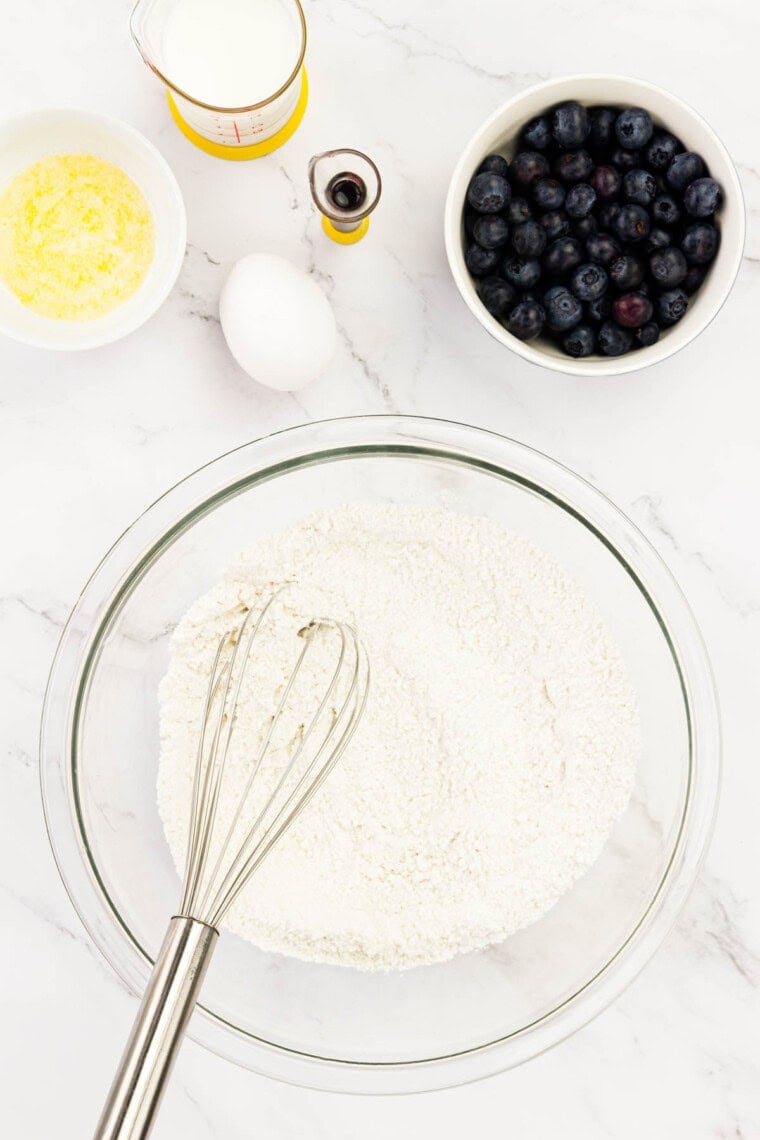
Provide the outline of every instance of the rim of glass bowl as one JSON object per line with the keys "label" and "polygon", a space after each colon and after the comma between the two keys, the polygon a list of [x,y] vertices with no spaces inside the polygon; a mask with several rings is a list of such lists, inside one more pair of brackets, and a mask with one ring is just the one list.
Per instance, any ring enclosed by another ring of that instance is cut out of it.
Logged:
{"label": "rim of glass bowl", "polygon": [[720,782],[720,722],[714,683],[700,631],[679,586],[651,544],[618,508],[577,474],[534,449],[485,430],[443,420],[391,415],[327,420],[282,431],[244,445],[217,458],[176,484],[137,518],[105,555],[80,595],[61,636],[46,690],[40,737],[40,774],[48,835],[63,882],[80,919],[107,961],[129,988],[141,994],[152,965],[109,900],[88,849],[75,804],[77,723],[100,647],[116,615],[140,578],[177,536],[226,498],[296,467],[367,454],[417,455],[471,466],[518,483],[554,502],[595,533],[640,588],[662,630],[680,677],[689,737],[689,778],[680,829],[669,862],[645,912],[609,961],[573,995],[532,1023],[507,1036],[463,1052],[405,1062],[358,1062],[297,1052],[252,1036],[201,1007],[191,1021],[189,1036],[216,1053],[260,1073],[303,1086],[353,1093],[396,1093],[426,1091],[466,1083],[518,1065],[565,1039],[609,1005],[637,975],[669,931],[693,884],[712,831]]}

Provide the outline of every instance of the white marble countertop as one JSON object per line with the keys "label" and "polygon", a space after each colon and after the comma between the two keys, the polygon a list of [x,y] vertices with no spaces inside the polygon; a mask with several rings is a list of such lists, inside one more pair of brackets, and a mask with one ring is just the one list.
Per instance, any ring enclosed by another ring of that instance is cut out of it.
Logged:
{"label": "white marble countertop", "polygon": [[[170,123],[161,91],[138,58],[126,31],[129,0],[40,1],[5,9],[0,44],[0,99],[4,115],[54,104],[100,109],[133,123],[155,142],[177,173],[189,210],[189,248],[178,286],[155,319],[121,344],[79,355],[57,355],[0,342],[0,438],[4,538],[0,560],[1,848],[0,1045],[3,1134],[21,1140],[88,1137],[136,1005],[84,934],[59,880],[46,841],[37,778],[37,732],[46,673],[66,613],[96,561],[127,524],[166,487],[207,460],[251,438],[318,417],[388,411],[434,415],[489,427],[546,451],[592,480],[640,525],[681,582],[703,629],[717,677],[725,725],[725,782],[718,826],[705,869],[674,931],[642,976],[609,1011],[565,1044],[527,1066],[475,1086],[413,1098],[359,1099],[300,1090],[257,1077],[186,1043],[156,1131],[157,1138],[293,1140],[475,1135],[590,1140],[756,1140],[760,1135],[760,923],[757,730],[760,597],[757,311],[760,306],[760,115],[756,94],[758,10],[753,0],[666,5],[537,0],[530,5],[444,0],[309,0],[311,105],[301,130],[284,149],[259,163],[221,163],[193,149]],[[468,135],[497,103],[538,79],[579,70],[630,73],[666,85],[700,110],[728,145],[744,183],[750,222],[745,262],[730,301],[710,328],[681,355],[647,372],[618,380],[575,380],[531,367],[493,343],[468,314],[446,270],[441,231],[448,173]],[[297,396],[272,394],[251,382],[228,357],[216,316],[217,292],[232,259],[258,248],[280,252],[316,275],[333,301],[341,331],[341,351],[328,376]],[[367,240],[348,251],[326,242],[308,198],[305,165],[310,154],[337,144],[366,148],[382,167],[386,193]]]}

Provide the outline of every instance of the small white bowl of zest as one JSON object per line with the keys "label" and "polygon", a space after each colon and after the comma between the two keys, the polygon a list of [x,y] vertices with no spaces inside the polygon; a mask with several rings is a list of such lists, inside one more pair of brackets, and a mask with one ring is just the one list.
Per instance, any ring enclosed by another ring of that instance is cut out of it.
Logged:
{"label": "small white bowl of zest", "polygon": [[[670,357],[702,332],[719,311],[730,293],[741,263],[745,237],[745,211],[740,181],[728,152],[709,125],[686,103],[656,85],[623,76],[597,74],[570,76],[538,84],[505,103],[486,120],[467,145],[453,172],[446,203],[444,227],[447,256],[457,288],[474,316],[495,339],[531,363],[577,376],[611,376],[637,371]],[[657,128],[668,130],[679,138],[687,149],[701,154],[711,175],[723,188],[723,204],[717,216],[721,238],[720,249],[700,289],[690,297],[688,311],[677,324],[663,332],[656,344],[616,357],[592,356],[578,360],[566,355],[545,337],[527,343],[516,338],[486,309],[477,292],[476,283],[466,267],[463,214],[468,184],[482,161],[489,154],[500,153],[509,158],[514,155],[521,130],[532,119],[565,100],[575,100],[586,106],[641,107],[649,112]]]}
{"label": "small white bowl of zest", "polygon": [[[152,223],[152,251],[145,256],[145,270],[135,288],[109,310],[90,317],[80,315],[75,318],[45,315],[17,296],[11,281],[0,276],[0,332],[34,347],[62,350],[90,349],[116,341],[140,327],[156,312],[175,284],[186,250],[186,214],[181,192],[171,169],[155,147],[135,129],[116,119],[93,112],[51,109],[26,114],[0,124],[0,202],[13,181],[40,161],[58,156],[91,156],[113,166],[133,184],[127,187],[148,209]],[[0,228],[9,220],[0,216]]]}

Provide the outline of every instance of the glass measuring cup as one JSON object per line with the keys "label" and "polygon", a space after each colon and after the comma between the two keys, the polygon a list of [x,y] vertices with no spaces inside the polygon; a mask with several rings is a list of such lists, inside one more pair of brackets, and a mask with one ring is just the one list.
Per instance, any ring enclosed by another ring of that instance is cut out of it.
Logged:
{"label": "glass measuring cup", "polygon": [[364,153],[349,147],[324,152],[311,158],[308,169],[309,182],[313,200],[322,215],[323,228],[328,237],[340,244],[354,244],[365,235],[369,226],[369,216],[378,204],[382,191],[381,176],[375,163]]}
{"label": "glass measuring cup", "polygon": [[137,0],[130,18],[130,32],[146,64],[166,86],[171,113],[180,130],[198,147],[221,158],[245,159],[267,154],[285,142],[297,128],[305,111],[309,88],[303,63],[306,45],[306,21],[300,0]]}

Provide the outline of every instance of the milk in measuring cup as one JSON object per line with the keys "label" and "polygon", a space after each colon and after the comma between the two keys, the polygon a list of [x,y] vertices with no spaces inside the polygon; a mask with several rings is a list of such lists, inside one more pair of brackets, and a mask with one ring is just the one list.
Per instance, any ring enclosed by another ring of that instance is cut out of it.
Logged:
{"label": "milk in measuring cup", "polygon": [[197,133],[210,140],[229,146],[245,146],[265,140],[284,128],[293,114],[301,96],[302,73],[299,67],[305,44],[305,25],[298,0],[174,0],[174,4],[155,0],[154,17],[161,19],[159,70],[171,85],[173,97],[180,115]]}
{"label": "milk in measuring cup", "polygon": [[163,50],[166,73],[175,85],[195,99],[220,108],[247,107],[267,100],[277,92],[292,75],[300,56],[301,36],[290,7],[277,0],[180,0],[171,10],[164,32]]}

